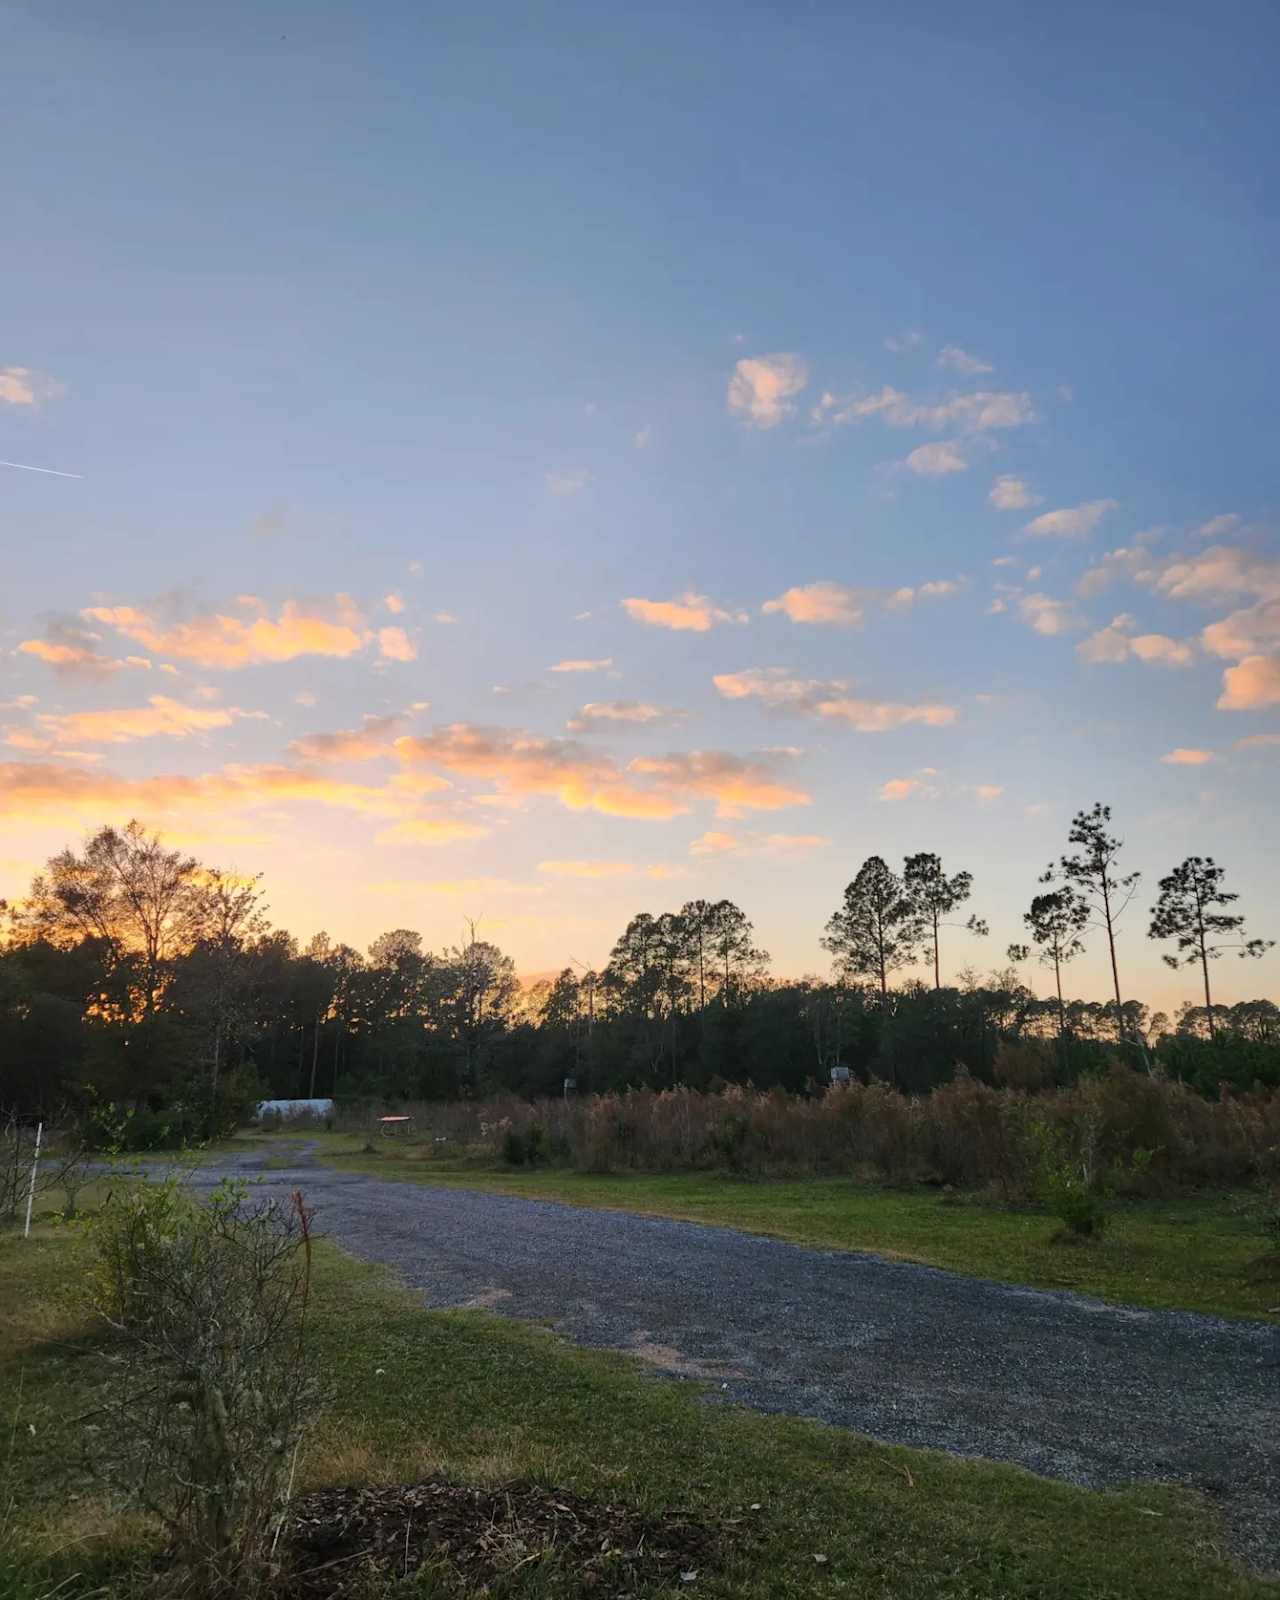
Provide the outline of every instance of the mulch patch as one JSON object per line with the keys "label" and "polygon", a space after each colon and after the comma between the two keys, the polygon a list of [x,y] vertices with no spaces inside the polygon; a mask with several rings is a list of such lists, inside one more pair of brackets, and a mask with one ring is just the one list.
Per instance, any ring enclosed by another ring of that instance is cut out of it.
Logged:
{"label": "mulch patch", "polygon": [[383,1488],[341,1488],[316,1491],[297,1502],[285,1530],[289,1549],[287,1592],[298,1600],[338,1600],[367,1582],[370,1566],[391,1579],[411,1575],[424,1566],[445,1566],[468,1591],[480,1594],[522,1564],[553,1563],[590,1600],[609,1600],[634,1595],[642,1586],[659,1584],[696,1594],[696,1579],[712,1564],[717,1540],[714,1530],[676,1510],[645,1518],[631,1510],[525,1484],[478,1488],[432,1479],[414,1485]]}

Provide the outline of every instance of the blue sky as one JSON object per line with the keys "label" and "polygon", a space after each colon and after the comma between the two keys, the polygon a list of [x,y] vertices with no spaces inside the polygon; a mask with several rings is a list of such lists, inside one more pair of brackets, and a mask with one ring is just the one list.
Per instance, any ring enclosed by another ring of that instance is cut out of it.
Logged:
{"label": "blue sky", "polygon": [[[944,965],[996,963],[1074,809],[1106,798],[1149,884],[1190,851],[1218,856],[1262,935],[1279,886],[1272,818],[1280,717],[1280,554],[1275,483],[1277,16],[1271,7],[716,7],[623,14],[618,8],[101,7],[1,5],[0,103],[22,162],[7,172],[0,280],[0,458],[81,476],[0,469],[6,580],[0,600],[0,894],[19,893],[34,863],[91,824],[135,812],[213,859],[264,872],[278,920],[360,942],[405,923],[439,945],[475,914],[529,971],[603,957],[628,914],[711,893],[741,902],[782,971],[822,970],[820,927],[864,856],[930,849],[973,871],[991,941],[951,947]],[[1125,988],[1168,1004],[1183,992],[1145,937],[1145,892],[1124,928]],[[1275,956],[1217,971],[1223,997],[1276,991]],[[1084,992],[1105,991],[1097,943],[1073,974]],[[360,745],[297,741],[363,728]]]}

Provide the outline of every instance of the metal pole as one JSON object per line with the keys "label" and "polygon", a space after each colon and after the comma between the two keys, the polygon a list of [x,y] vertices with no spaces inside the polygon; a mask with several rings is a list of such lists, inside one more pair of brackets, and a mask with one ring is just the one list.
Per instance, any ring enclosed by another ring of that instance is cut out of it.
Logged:
{"label": "metal pole", "polygon": [[24,1238],[29,1237],[38,1165],[41,1147],[43,1125],[42,1120],[38,1125],[28,1195],[24,1232]]}

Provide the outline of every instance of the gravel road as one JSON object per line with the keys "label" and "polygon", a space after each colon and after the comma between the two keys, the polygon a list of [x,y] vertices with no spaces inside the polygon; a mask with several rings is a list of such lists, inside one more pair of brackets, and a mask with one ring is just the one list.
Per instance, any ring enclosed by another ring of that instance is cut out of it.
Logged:
{"label": "gravel road", "polygon": [[288,1170],[261,1171],[263,1157],[239,1157],[195,1174],[201,1188],[230,1172],[260,1179],[273,1191],[302,1187],[321,1231],[360,1258],[390,1265],[435,1307],[483,1306],[506,1316],[546,1319],[577,1344],[632,1351],[669,1376],[709,1381],[716,1395],[763,1410],[818,1418],[891,1442],[1001,1460],[1077,1484],[1107,1488],[1155,1479],[1194,1486],[1219,1502],[1236,1552],[1262,1570],[1280,1569],[1280,1327],[1118,1307],[1071,1294],[1005,1286],[865,1255],[806,1248],[720,1228],[450,1188],[430,1188],[332,1171],[293,1144],[279,1153],[299,1158]]}

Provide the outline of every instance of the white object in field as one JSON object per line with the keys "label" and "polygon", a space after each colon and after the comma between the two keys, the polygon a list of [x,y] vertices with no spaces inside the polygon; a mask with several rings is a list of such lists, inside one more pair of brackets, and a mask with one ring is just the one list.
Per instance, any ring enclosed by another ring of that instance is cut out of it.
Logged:
{"label": "white object in field", "polygon": [[274,1114],[279,1116],[285,1121],[308,1115],[320,1117],[331,1116],[334,1111],[334,1101],[330,1098],[299,1098],[295,1099],[273,1099],[260,1102],[255,1113],[255,1120],[261,1120],[264,1116]]}
{"label": "white object in field", "polygon": [[41,1147],[43,1125],[42,1120],[38,1125],[28,1195],[24,1232],[24,1238],[29,1237],[38,1165]]}
{"label": "white object in field", "polygon": [[851,1075],[849,1068],[844,1066],[837,1066],[830,1069],[830,1079],[832,1084],[849,1083]]}

